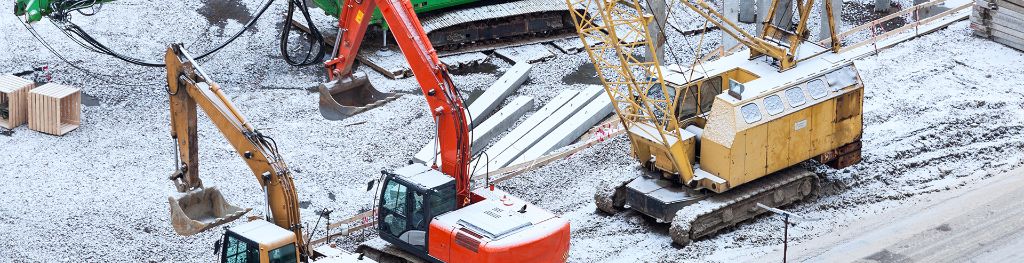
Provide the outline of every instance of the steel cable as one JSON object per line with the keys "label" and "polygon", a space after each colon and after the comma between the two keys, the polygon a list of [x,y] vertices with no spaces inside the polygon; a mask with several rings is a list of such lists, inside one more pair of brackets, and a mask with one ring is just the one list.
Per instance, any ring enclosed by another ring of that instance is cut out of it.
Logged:
{"label": "steel cable", "polygon": [[[284,59],[289,65],[298,66],[307,66],[320,64],[327,52],[327,47],[322,34],[318,29],[309,14],[308,6],[304,0],[289,0],[289,4],[284,19],[280,36],[280,41],[279,45],[281,54]],[[309,33],[308,47],[305,56],[301,61],[297,62],[293,60],[288,51],[288,40],[293,27],[292,22],[294,11],[297,6],[306,22]],[[314,47],[318,47],[314,56]]]}
{"label": "steel cable", "polygon": [[[73,5],[69,7],[56,6],[56,2],[51,8],[55,11],[50,15],[52,21],[61,29],[77,36],[87,44],[81,46],[94,51],[98,50],[102,54],[108,55],[129,63],[147,67],[165,67],[163,63],[152,62],[130,57],[115,51],[94,38],[70,20],[70,16],[68,12],[81,9],[87,7],[84,5]],[[275,0],[267,0],[253,18],[245,24],[243,28],[226,40],[214,48],[196,57],[196,59],[202,59],[215,53],[234,41],[254,25],[271,5]],[[93,2],[91,1],[79,1],[74,3]],[[76,43],[83,44],[76,40]]]}

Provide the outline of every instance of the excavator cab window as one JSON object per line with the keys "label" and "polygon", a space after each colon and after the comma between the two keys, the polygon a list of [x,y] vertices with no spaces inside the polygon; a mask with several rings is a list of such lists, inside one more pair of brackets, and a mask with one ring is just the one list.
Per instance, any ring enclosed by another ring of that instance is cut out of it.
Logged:
{"label": "excavator cab window", "polygon": [[259,257],[259,246],[255,242],[243,238],[232,232],[227,232],[224,237],[224,244],[221,253],[221,262],[228,263],[256,263],[260,262]]}
{"label": "excavator cab window", "polygon": [[412,192],[412,197],[413,205],[411,206],[412,210],[410,214],[411,229],[426,229],[427,224],[427,220],[425,212],[424,203],[424,195],[419,192]]}
{"label": "excavator cab window", "polygon": [[430,218],[432,218],[444,213],[455,210],[456,202],[456,194],[454,184],[450,183],[445,185],[440,186],[433,189],[430,199]]}
{"label": "excavator cab window", "polygon": [[429,189],[422,186],[423,182],[411,182],[405,178],[390,174],[385,182],[380,205],[378,217],[381,218],[378,228],[381,237],[394,244],[404,247],[406,251],[427,254],[427,234],[430,222],[437,215],[451,211],[455,209],[455,189],[453,181]]}
{"label": "excavator cab window", "polygon": [[295,244],[291,243],[275,249],[270,250],[269,254],[269,263],[291,263],[296,262],[297,256],[297,252]]}
{"label": "excavator cab window", "polygon": [[387,233],[398,237],[408,229],[407,218],[408,211],[407,200],[408,187],[392,179],[386,184],[383,199],[383,206],[381,211],[383,220],[382,226]]}

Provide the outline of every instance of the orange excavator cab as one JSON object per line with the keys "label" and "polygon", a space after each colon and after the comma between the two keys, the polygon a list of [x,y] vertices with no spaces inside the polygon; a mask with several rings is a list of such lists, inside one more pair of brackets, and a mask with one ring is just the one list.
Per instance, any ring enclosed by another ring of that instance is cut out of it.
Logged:
{"label": "orange excavator cab", "polygon": [[[421,164],[412,164],[390,172],[385,172],[377,206],[377,232],[382,239],[419,259],[436,262],[565,262],[569,247],[569,221],[492,187],[484,189],[471,190],[469,121],[464,103],[444,64],[439,60],[409,0],[346,0],[339,21],[339,37],[333,59],[326,63],[328,70],[336,77],[349,72],[368,23],[368,15],[378,8],[391,30],[428,104],[426,108],[435,121],[441,166],[437,169]],[[380,261],[384,261],[385,253],[394,257],[388,248],[375,248],[368,244],[360,247],[361,251]]]}
{"label": "orange excavator cab", "polygon": [[484,188],[473,191],[471,199],[476,201],[461,208],[457,208],[456,179],[419,163],[409,165],[391,172],[386,172],[377,209],[378,215],[377,231],[381,238],[409,253],[423,259],[434,259],[446,262],[565,262],[569,247],[569,221],[534,205],[514,197],[499,189]]}

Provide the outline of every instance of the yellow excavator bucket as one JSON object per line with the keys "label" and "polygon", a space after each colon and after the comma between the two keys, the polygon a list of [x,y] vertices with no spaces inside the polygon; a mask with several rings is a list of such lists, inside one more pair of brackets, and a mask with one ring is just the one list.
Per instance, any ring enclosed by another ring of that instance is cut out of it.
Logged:
{"label": "yellow excavator bucket", "polygon": [[178,235],[186,236],[193,235],[217,226],[236,220],[251,210],[251,208],[241,208],[228,203],[220,191],[214,187],[204,188],[191,191],[176,198],[172,196],[168,199],[170,207],[171,224]]}
{"label": "yellow excavator bucket", "polygon": [[330,82],[321,84],[318,89],[320,94],[320,108],[327,110],[331,110],[340,115],[339,117],[348,117],[369,109],[382,105],[397,98],[399,94],[391,93],[384,93],[377,90],[369,81],[365,74],[358,72],[349,77],[340,78]]}

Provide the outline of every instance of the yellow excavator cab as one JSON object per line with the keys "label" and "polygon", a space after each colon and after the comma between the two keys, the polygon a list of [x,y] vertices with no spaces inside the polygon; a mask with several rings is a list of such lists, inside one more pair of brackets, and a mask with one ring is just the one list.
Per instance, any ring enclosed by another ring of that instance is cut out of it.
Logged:
{"label": "yellow excavator cab", "polygon": [[299,262],[299,256],[294,233],[264,220],[255,220],[228,229],[223,238],[220,249],[220,262],[258,262],[262,263]]}
{"label": "yellow excavator cab", "polygon": [[172,196],[168,198],[170,209],[171,223],[176,233],[180,235],[187,236],[192,235],[223,224],[230,222],[239,218],[251,210],[251,208],[241,208],[228,203],[221,192],[215,187],[202,188],[190,191],[177,197]]}

